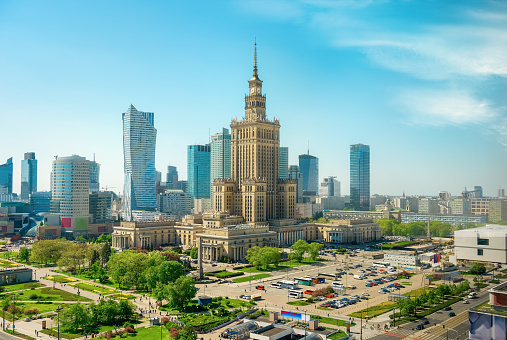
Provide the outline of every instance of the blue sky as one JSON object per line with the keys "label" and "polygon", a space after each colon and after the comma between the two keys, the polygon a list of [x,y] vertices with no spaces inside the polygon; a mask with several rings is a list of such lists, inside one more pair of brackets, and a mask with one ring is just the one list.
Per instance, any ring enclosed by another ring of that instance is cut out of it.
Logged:
{"label": "blue sky", "polygon": [[0,150],[0,163],[13,156],[15,189],[19,193],[20,163],[24,152],[34,151],[39,161],[39,190],[48,190],[51,164],[54,155],[67,156],[75,153],[92,160],[94,152],[101,167],[101,185],[122,192],[123,180],[122,127],[121,115],[131,103],[139,110],[155,112],[155,125],[158,131],[156,161],[157,169],[165,174],[167,165],[177,165],[181,178],[186,178],[186,145],[208,143],[209,135],[229,126],[231,117],[243,117],[244,98],[253,67],[253,40],[257,36],[259,73],[267,99],[267,116],[280,118],[282,146],[289,146],[290,164],[297,164],[297,156],[307,151],[320,158],[320,177],[334,175],[342,182],[342,193],[349,194],[349,144],[371,144],[371,192],[382,194],[435,195],[442,189],[457,195],[466,186],[482,185],[486,195],[496,195],[497,188],[507,188],[507,3],[503,1],[296,1],[4,1],[0,3],[0,90],[2,138]]}

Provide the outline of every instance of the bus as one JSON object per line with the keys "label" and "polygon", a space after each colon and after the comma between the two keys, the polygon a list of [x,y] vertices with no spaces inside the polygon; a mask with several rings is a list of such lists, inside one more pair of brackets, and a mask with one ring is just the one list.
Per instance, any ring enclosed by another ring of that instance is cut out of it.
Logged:
{"label": "bus", "polygon": [[299,299],[303,297],[303,293],[302,291],[294,290],[289,290],[288,293],[288,297],[290,298],[294,298]]}
{"label": "bus", "polygon": [[304,276],[304,278],[310,278],[312,279],[314,284],[323,283],[325,283],[325,281],[324,277],[317,276],[313,276],[307,275],[308,276]]}
{"label": "bus", "polygon": [[380,262],[373,262],[373,266],[381,268],[388,268],[390,265],[391,264],[386,262],[382,262],[378,261]]}
{"label": "bus", "polygon": [[281,288],[296,289],[298,288],[298,282],[283,280],[279,281],[277,283]]}
{"label": "bus", "polygon": [[314,283],[312,278],[294,278],[294,279],[298,284],[308,286],[312,286],[313,284]]}

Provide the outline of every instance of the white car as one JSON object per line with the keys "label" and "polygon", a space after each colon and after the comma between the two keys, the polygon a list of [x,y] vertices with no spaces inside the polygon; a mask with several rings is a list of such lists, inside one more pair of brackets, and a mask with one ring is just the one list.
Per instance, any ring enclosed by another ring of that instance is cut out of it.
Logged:
{"label": "white car", "polygon": [[362,295],[365,296],[370,296],[370,294],[366,292],[363,292]]}
{"label": "white car", "polygon": [[379,290],[378,293],[385,294],[387,293],[383,290]]}
{"label": "white car", "polygon": [[463,302],[463,304],[469,304],[469,301],[466,299],[464,299]]}
{"label": "white car", "polygon": [[348,288],[351,289],[356,289],[356,286],[354,285],[349,285]]}
{"label": "white car", "polygon": [[365,273],[365,271],[364,270],[360,270],[357,272],[361,273]]}

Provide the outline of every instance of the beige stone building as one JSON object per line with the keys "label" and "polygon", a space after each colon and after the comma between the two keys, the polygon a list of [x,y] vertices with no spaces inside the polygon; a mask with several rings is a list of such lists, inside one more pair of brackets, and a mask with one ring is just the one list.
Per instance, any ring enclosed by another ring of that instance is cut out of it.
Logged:
{"label": "beige stone building", "polygon": [[249,81],[249,92],[245,97],[245,117],[240,120],[233,119],[231,123],[231,179],[218,179],[213,182],[213,210],[219,212],[227,212],[231,215],[242,216],[246,223],[263,225],[267,220],[291,219],[296,217],[295,205],[296,201],[296,180],[280,180],[279,175],[280,135],[280,125],[278,119],[268,120],[266,116],[266,95],[262,93],[262,82],[258,76],[255,46],[253,77]]}

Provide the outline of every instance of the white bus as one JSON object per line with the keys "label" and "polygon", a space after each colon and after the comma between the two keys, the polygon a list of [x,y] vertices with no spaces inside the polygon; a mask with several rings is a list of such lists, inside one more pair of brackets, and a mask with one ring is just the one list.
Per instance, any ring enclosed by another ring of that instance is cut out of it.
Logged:
{"label": "white bus", "polygon": [[290,298],[294,298],[299,299],[303,297],[303,293],[302,291],[294,290],[289,290],[288,293],[288,297]]}
{"label": "white bus", "polygon": [[283,280],[276,282],[282,287],[280,288],[297,289],[298,287],[298,283],[296,282],[284,280]]}
{"label": "white bus", "polygon": [[280,289],[282,288],[280,284],[278,283],[274,283],[270,284],[270,287],[273,288]]}
{"label": "white bus", "polygon": [[390,263],[384,262],[373,262],[373,266],[381,268],[388,268],[390,265]]}
{"label": "white bus", "polygon": [[342,288],[344,287],[343,283],[342,283],[338,281],[334,282],[332,282],[332,288]]}

